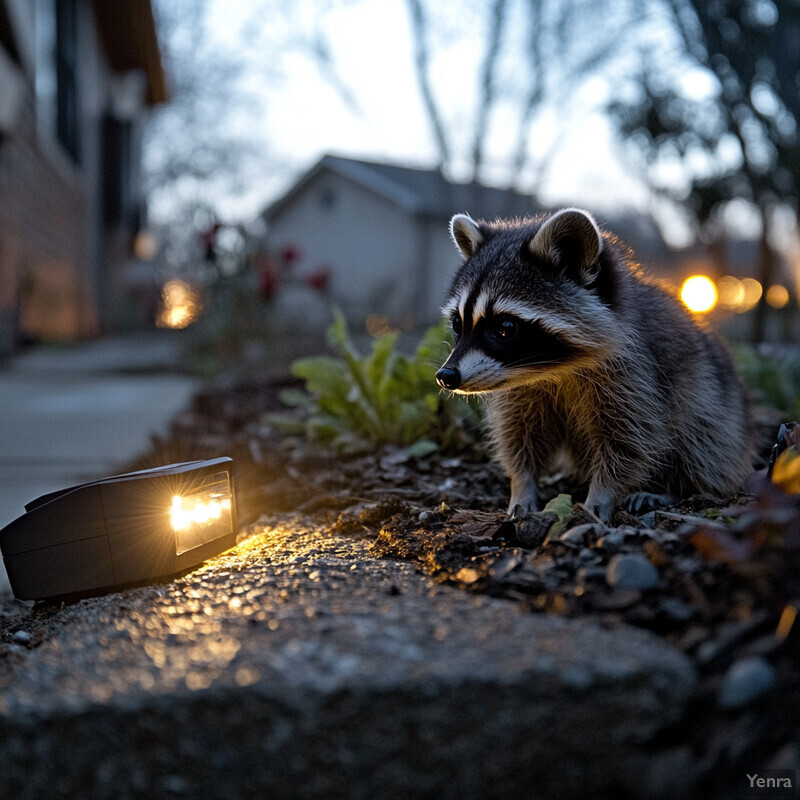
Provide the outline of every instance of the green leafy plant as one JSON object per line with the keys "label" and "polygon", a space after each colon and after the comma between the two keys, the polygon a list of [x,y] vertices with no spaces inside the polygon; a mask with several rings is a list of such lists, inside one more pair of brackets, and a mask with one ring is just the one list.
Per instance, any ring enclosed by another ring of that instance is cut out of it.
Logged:
{"label": "green leafy plant", "polygon": [[571,495],[560,493],[549,501],[544,507],[543,513],[553,513],[557,515],[558,519],[551,525],[545,538],[545,543],[549,541],[557,539],[563,532],[566,526],[566,520],[573,512],[573,504]]}
{"label": "green leafy plant", "polygon": [[796,352],[783,358],[771,355],[766,355],[751,347],[741,346],[736,351],[738,365],[743,378],[758,402],[766,404],[793,419],[800,417],[800,353]]}
{"label": "green leafy plant", "polygon": [[327,333],[328,341],[337,357],[321,356],[299,359],[292,364],[292,374],[305,380],[305,390],[286,390],[281,397],[283,402],[298,409],[300,416],[271,415],[269,420],[289,432],[304,433],[308,439],[343,451],[356,452],[384,443],[408,448],[409,455],[422,456],[439,449],[457,449],[469,443],[479,418],[477,407],[459,397],[442,393],[435,382],[435,372],[445,355],[449,332],[444,322],[429,329],[422,337],[413,356],[406,356],[397,351],[397,333],[385,333],[373,342],[371,354],[363,355],[353,344],[344,318],[338,311]]}

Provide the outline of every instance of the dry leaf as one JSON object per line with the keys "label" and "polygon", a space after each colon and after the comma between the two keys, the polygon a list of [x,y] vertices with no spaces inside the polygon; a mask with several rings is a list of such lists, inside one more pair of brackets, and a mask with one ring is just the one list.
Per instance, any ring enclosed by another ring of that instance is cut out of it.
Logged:
{"label": "dry leaf", "polygon": [[791,494],[800,494],[800,451],[793,449],[787,449],[778,457],[775,463],[772,475],[772,479],[775,484],[781,487],[784,492]]}

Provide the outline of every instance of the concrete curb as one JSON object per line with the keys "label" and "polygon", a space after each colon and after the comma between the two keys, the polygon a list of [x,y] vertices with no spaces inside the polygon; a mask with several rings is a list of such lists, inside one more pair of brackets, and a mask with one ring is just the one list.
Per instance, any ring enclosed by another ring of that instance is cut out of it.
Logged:
{"label": "concrete curb", "polygon": [[408,564],[372,559],[364,539],[335,536],[288,517],[191,574],[163,586],[136,589],[6,621],[0,649],[0,795],[13,798],[256,797],[506,797],[571,798],[627,791],[626,797],[687,797],[692,781],[685,752],[656,746],[656,736],[683,715],[696,682],[692,666],[682,654],[645,632],[624,628],[609,631],[594,623],[521,613],[514,604],[433,585]]}

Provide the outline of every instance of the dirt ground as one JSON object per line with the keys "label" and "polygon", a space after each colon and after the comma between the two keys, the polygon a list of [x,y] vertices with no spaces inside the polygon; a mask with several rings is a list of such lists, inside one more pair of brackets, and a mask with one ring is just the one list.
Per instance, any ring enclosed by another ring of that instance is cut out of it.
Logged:
{"label": "dirt ground", "polygon": [[[175,461],[226,455],[234,459],[242,527],[254,530],[270,522],[271,516],[292,510],[311,517],[321,529],[370,537],[372,555],[411,562],[434,582],[507,599],[529,613],[595,618],[604,627],[637,626],[664,638],[692,659],[701,678],[693,713],[682,729],[711,762],[725,753],[760,751],[774,767],[799,767],[800,744],[793,710],[800,699],[800,625],[794,624],[800,601],[800,495],[784,495],[770,483],[754,481],[750,492],[727,498],[694,497],[674,507],[637,516],[618,510],[607,527],[580,506],[562,499],[555,510],[512,521],[504,512],[508,491],[506,478],[481,449],[411,458],[405,450],[387,445],[367,454],[347,455],[317,450],[302,440],[281,435],[263,421],[264,413],[281,407],[277,395],[293,381],[219,385],[198,395],[193,408],[174,422],[169,438],[153,442],[152,452],[133,466],[144,467]],[[555,483],[548,494],[581,500],[580,489]]]}

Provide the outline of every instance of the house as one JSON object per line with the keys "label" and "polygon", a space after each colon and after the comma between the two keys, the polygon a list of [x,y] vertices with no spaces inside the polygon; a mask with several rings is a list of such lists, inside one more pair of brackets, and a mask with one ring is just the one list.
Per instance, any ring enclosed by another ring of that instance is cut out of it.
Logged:
{"label": "house", "polygon": [[[450,281],[460,261],[449,235],[449,219],[458,211],[484,218],[532,215],[543,209],[531,196],[474,183],[464,184],[450,182],[437,170],[418,169],[327,155],[300,177],[289,190],[263,212],[271,251],[292,253],[292,267],[308,277],[329,270],[331,299],[356,324],[369,315],[381,315],[404,329],[436,321]],[[632,216],[600,221],[636,246],[638,255],[664,263],[666,248],[657,229],[646,216]]]}
{"label": "house", "polygon": [[123,266],[131,256],[142,215],[139,173],[141,128],[149,108],[166,100],[166,87],[150,0],[0,0],[0,354],[10,352],[18,339],[73,339],[116,328]]}
{"label": "house", "polygon": [[[326,155],[307,171],[284,194],[263,212],[269,248],[297,278],[276,311],[277,322],[293,325],[301,318],[305,328],[314,327],[328,318],[319,300],[297,291],[297,284],[313,285],[316,276],[329,277],[330,300],[343,311],[358,330],[366,320],[368,329],[379,331],[388,326],[409,329],[436,321],[450,280],[460,261],[449,236],[448,223],[454,213],[463,212],[485,218],[531,215],[543,209],[530,196],[477,184],[450,183],[440,172]],[[653,218],[640,212],[616,213],[610,217],[602,213],[595,214],[602,227],[616,234],[646,271],[677,289],[691,274],[704,274],[742,293],[740,278],[756,278],[760,259],[758,242],[736,239],[713,246],[698,244],[678,251],[667,246]],[[734,338],[747,338],[753,326],[753,314],[764,313],[768,318],[759,337],[791,339],[798,324],[795,280],[784,255],[774,253],[776,287],[749,283],[765,293],[766,305],[758,299],[729,301],[722,290],[713,323]]]}
{"label": "house", "polygon": [[448,222],[455,212],[467,212],[486,217],[533,214],[538,209],[531,197],[478,184],[460,184],[447,181],[440,171],[411,168],[326,155],[295,182],[287,192],[263,212],[272,251],[293,253],[294,269],[307,276],[330,271],[330,298],[354,322],[361,322],[369,315],[382,315],[405,329],[435,321],[459,258],[449,235]]}

